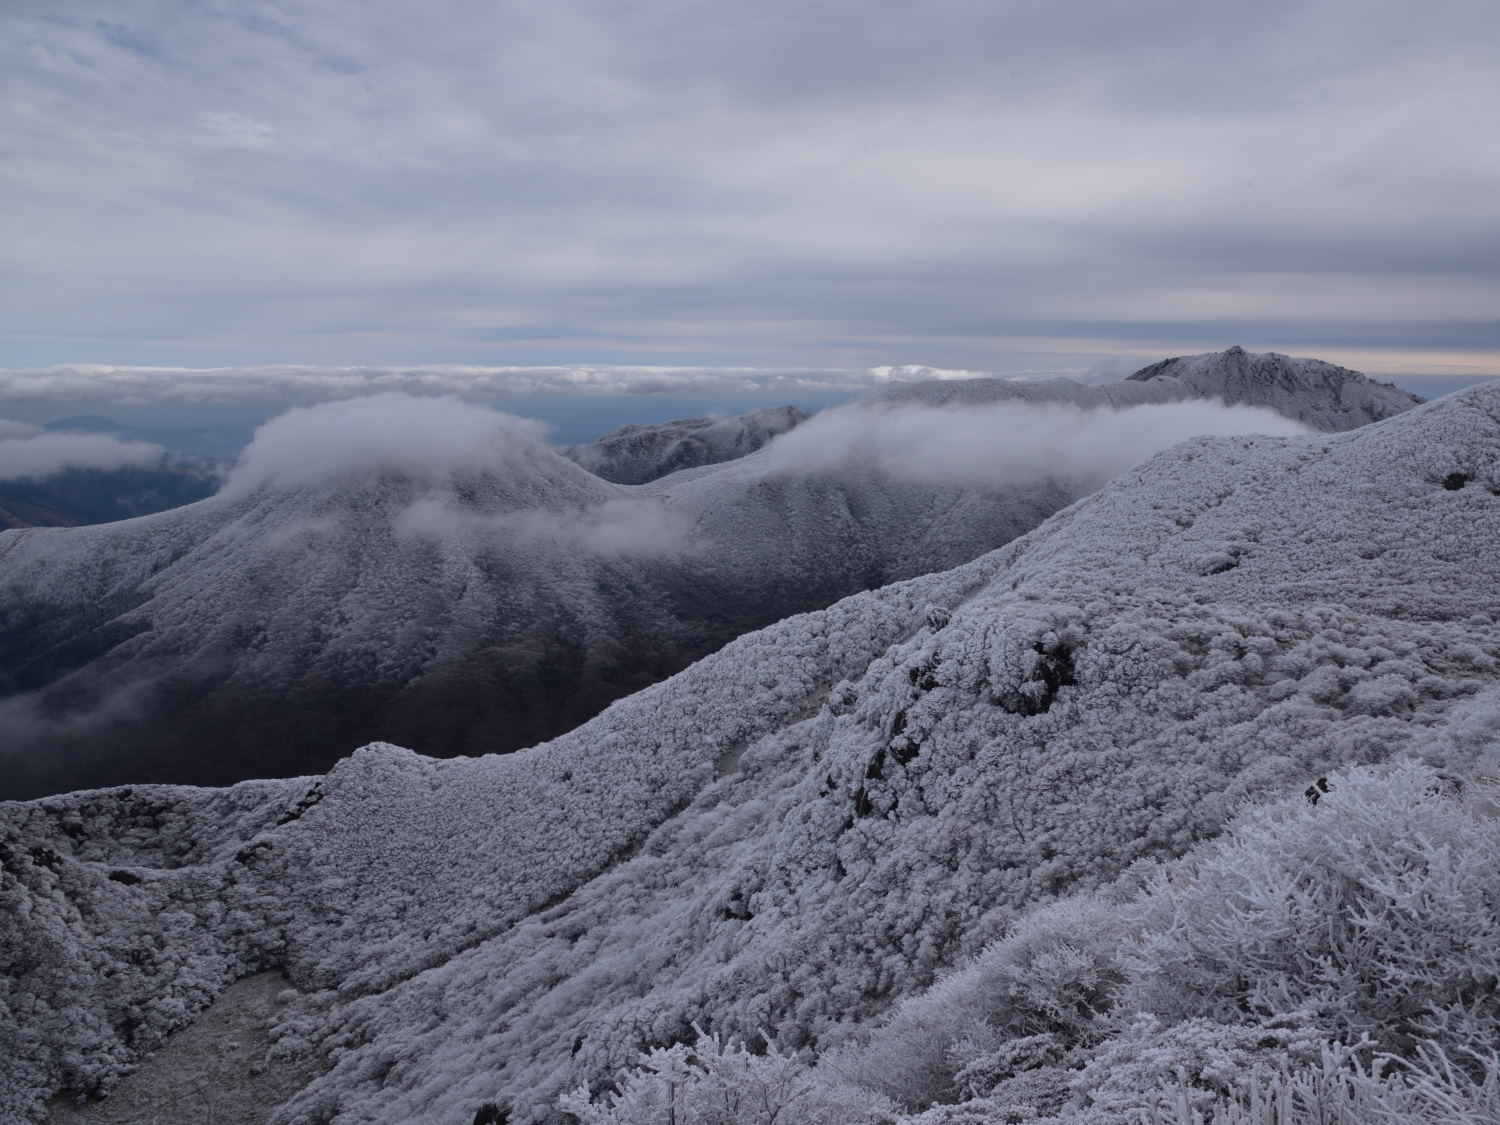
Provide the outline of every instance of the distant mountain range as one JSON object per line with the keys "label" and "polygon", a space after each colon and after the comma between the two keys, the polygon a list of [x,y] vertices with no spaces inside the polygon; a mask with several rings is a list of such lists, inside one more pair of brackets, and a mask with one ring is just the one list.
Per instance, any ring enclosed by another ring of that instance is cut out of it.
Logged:
{"label": "distant mountain range", "polygon": [[[245,974],[281,969],[293,990],[267,1011],[277,1060],[302,1059],[305,1070],[255,1116],[271,1122],[563,1122],[562,1095],[589,1122],[647,1123],[687,1090],[795,1102],[785,1120],[877,1124],[1188,1122],[1240,1104],[1279,1075],[1289,1100],[1322,1090],[1358,1115],[1384,1097],[1411,1121],[1482,1120],[1483,1061],[1498,1049],[1495,779],[1500,758],[1500,386],[1475,389],[1341,433],[1193,438],[1155,456],[996,551],[751,632],[557,739],[511,755],[440,761],[380,742],[319,777],[248,782],[220,791],[145,784],[0,806],[0,903],[14,921],[0,948],[21,1030],[0,1034],[0,1111],[34,1119],[54,1091],[108,1091],[137,1059]],[[283,628],[276,611],[240,612],[240,590],[286,591],[268,544],[310,520],[309,545],[290,547],[307,596],[283,611],[344,644],[324,600],[351,626],[391,614],[413,633],[449,619],[495,629],[482,576],[499,561],[443,544],[411,555],[381,529],[408,483],[386,479],[359,490],[254,491],[133,523],[128,547],[105,528],[0,538],[12,607],[45,569],[92,607],[97,630],[132,619],[107,599],[129,589],[161,640],[227,630],[248,653]],[[1314,420],[1351,419],[1383,395],[1343,377],[1283,390],[1243,383]],[[512,487],[585,504],[634,496],[524,448],[527,475]],[[712,482],[737,504],[758,497],[751,460],[775,463],[779,441],[721,473],[698,469],[648,495],[667,509]],[[474,513],[516,510],[499,480],[456,482]],[[1046,390],[961,382],[920,392],[950,401]],[[312,659],[259,697],[263,710],[292,706]],[[349,643],[346,674],[396,659],[389,644]],[[760,1055],[724,1046],[765,1030],[781,1049]],[[1282,365],[1228,354],[1224,379]],[[1361,1051],[1390,1054],[1396,1078],[1371,1077]],[[1422,1071],[1420,1049],[1476,1064]],[[236,569],[195,587],[194,573],[218,557]],[[1479,1116],[1452,1117],[1460,1087]],[[580,592],[570,570],[546,588]],[[195,631],[162,632],[169,611]]]}
{"label": "distant mountain range", "polygon": [[[1028,473],[986,468],[956,479],[895,474],[860,443],[895,417],[928,419],[940,448],[959,421],[951,404],[1153,402],[1200,398],[1215,391],[1212,362],[1192,387],[1165,376],[1108,387],[981,380],[888,388],[808,436],[801,457],[836,456],[809,469],[776,444],[731,461],[679,472],[634,489],[607,483],[520,432],[498,431],[482,465],[443,450],[451,420],[433,400],[403,399],[401,432],[427,429],[441,472],[394,464],[334,413],[285,454],[293,459],[352,442],[353,465],[290,485],[270,479],[146,518],[77,529],[37,529],[0,539],[0,714],[12,755],[0,795],[25,796],[71,788],[156,780],[208,784],[321,770],[363,743],[381,737],[444,756],[512,750],[564,732],[619,698],[668,676],[744,632],[857,592],[965,562],[1022,534],[1099,484],[1050,465]],[[1274,387],[1282,410],[1328,425],[1409,408],[1414,398],[1317,361],[1275,358],[1268,370],[1294,373],[1293,392]],[[784,409],[706,426],[685,422],[624,435],[634,472],[646,472],[651,449],[678,458],[680,433],[730,435],[694,448],[719,451],[757,443],[799,415]],[[1243,352],[1222,353],[1220,378],[1233,395],[1262,394],[1242,378]],[[1004,418],[972,413],[985,445],[1007,442]]]}

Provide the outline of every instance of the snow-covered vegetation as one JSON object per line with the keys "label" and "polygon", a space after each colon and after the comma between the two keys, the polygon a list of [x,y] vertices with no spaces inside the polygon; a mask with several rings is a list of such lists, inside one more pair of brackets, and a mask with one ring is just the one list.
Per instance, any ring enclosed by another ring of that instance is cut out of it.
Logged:
{"label": "snow-covered vegetation", "polygon": [[210,790],[139,785],[0,806],[3,833],[0,1082],[11,1115],[32,1114],[52,1091],[101,1092],[238,976],[283,967],[296,987],[275,1018],[276,1051],[327,1069],[269,1117],[277,1122],[470,1120],[487,1105],[519,1122],[561,1120],[564,1110],[616,1121],[661,1101],[660,1078],[694,1105],[802,1105],[807,1120],[1020,1121],[1185,1121],[1214,1112],[1267,1121],[1266,1098],[1355,1098],[1437,1121],[1445,1103],[1481,1119],[1494,1096],[1496,922],[1494,780],[1500,731],[1500,634],[1491,594],[1500,584],[1500,390],[1484,387],[1339,436],[1197,439],[1159,455],[1005,548],[950,571],[895,584],[751,634],[557,740],[513,755],[441,762],[377,744],[323,776]]}
{"label": "snow-covered vegetation", "polygon": [[1468,773],[1444,773],[1410,762],[1355,769],[1323,781],[1316,804],[1300,793],[1243,810],[1226,836],[1173,861],[1141,865],[1099,891],[1069,897],[1023,914],[1004,937],[860,1037],[817,1060],[772,1048],[759,1055],[694,1025],[695,1043],[651,1050],[596,1095],[583,1088],[559,1101],[583,1123],[649,1125],[672,1106],[687,1120],[770,1125],[784,1109],[793,1120],[924,1125],[1067,1125],[1283,1125],[1296,1121],[1347,1123],[1492,1122],[1500,1118],[1500,818],[1500,748],[1492,747]]}

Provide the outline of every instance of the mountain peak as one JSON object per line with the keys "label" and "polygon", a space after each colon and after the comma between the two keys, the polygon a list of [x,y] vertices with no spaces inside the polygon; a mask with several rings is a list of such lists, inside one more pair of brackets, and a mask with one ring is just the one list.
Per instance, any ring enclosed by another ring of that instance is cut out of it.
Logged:
{"label": "mountain peak", "polygon": [[1222,351],[1172,358],[1144,367],[1128,377],[1127,383],[1174,384],[1199,396],[1220,398],[1229,403],[1265,406],[1300,418],[1319,429],[1334,431],[1346,430],[1400,413],[1425,400],[1388,383],[1378,382],[1357,371],[1317,359],[1286,356],[1277,352],[1252,353],[1237,345]]}

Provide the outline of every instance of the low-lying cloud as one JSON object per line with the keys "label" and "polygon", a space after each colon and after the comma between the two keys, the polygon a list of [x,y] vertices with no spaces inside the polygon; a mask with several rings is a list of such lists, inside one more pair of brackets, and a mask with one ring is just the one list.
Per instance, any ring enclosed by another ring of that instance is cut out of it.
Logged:
{"label": "low-lying cloud", "polygon": [[543,507],[495,514],[476,513],[454,505],[448,495],[433,493],[401,509],[393,523],[398,537],[419,537],[441,542],[481,539],[492,544],[532,550],[643,558],[665,558],[683,555],[691,546],[691,518],[672,509],[662,499],[647,495],[623,496],[584,506],[551,509]]}
{"label": "low-lying cloud", "polygon": [[[541,442],[547,428],[541,423],[449,397],[422,397],[388,392],[361,398],[294,409],[259,428],[222,491],[236,496],[263,488],[326,488],[378,474],[391,474],[427,487],[426,493],[393,513],[393,531],[400,537],[452,541],[483,540],[492,545],[604,555],[664,556],[682,551],[689,522],[652,495],[636,494],[589,475]],[[452,485],[455,479],[496,476],[504,489],[500,511],[472,507]],[[303,520],[276,533],[277,541],[289,545],[330,530],[328,519]]]}
{"label": "low-lying cloud", "polygon": [[142,442],[123,441],[111,435],[80,433],[51,433],[27,424],[0,419],[0,481],[41,480],[71,469],[112,470],[130,467],[144,467],[156,464],[165,452],[161,446]]}
{"label": "low-lying cloud", "polygon": [[[263,488],[331,488],[380,474],[397,475],[421,487],[390,516],[396,536],[455,543],[480,539],[491,545],[531,550],[665,557],[692,547],[692,520],[665,495],[611,484],[588,475],[543,443],[544,425],[459,399],[383,393],[293,410],[260,427],[223,490],[237,495]],[[1112,409],[1086,409],[1062,404],[1010,402],[964,407],[854,405],[828,410],[779,438],[742,465],[767,476],[837,475],[853,479],[881,476],[897,481],[960,488],[994,489],[1047,480],[1062,481],[1078,494],[1086,493],[1163,449],[1199,435],[1297,435],[1310,432],[1304,425],[1267,409],[1194,401]],[[500,488],[477,503],[454,481],[492,476]],[[287,536],[289,542],[321,530],[311,525]]]}
{"label": "low-lying cloud", "polygon": [[295,408],[260,427],[226,482],[224,493],[241,494],[265,486],[286,488],[327,483],[387,471],[434,485],[459,472],[511,472],[537,452],[547,428],[541,423],[445,397],[422,397],[388,392],[309,407]]}
{"label": "low-lying cloud", "polygon": [[960,408],[850,406],[827,410],[769,445],[767,457],[782,473],[836,472],[862,467],[908,481],[981,487],[1057,478],[1089,491],[1160,451],[1193,437],[1250,435],[1291,436],[1312,432],[1302,424],[1268,409],[1200,401],[1088,410],[1061,404],[1004,403]]}

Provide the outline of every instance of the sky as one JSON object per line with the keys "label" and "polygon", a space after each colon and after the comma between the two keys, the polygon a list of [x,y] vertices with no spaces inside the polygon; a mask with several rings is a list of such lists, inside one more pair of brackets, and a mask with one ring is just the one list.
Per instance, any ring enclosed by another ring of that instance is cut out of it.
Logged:
{"label": "sky", "polygon": [[1236,4],[1186,0],[607,0],[553,2],[326,0],[313,4],[220,0],[6,0],[0,29],[0,369],[81,365],[627,365],[842,370],[913,364],[1005,374],[1098,371],[1232,346],[1316,356],[1412,386],[1500,374],[1500,5],[1493,0],[1267,0]]}

